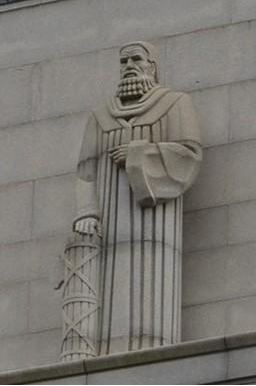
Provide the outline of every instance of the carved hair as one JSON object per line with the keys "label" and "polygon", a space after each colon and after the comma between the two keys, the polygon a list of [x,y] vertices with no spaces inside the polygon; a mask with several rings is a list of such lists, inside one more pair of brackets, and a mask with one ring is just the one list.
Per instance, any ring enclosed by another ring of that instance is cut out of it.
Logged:
{"label": "carved hair", "polygon": [[128,47],[132,47],[137,46],[143,48],[146,52],[147,53],[149,62],[154,63],[155,65],[155,80],[158,84],[159,78],[158,65],[159,61],[159,57],[158,53],[156,49],[151,43],[144,41],[133,41],[127,43],[122,46],[119,52],[121,56],[121,54],[124,49]]}

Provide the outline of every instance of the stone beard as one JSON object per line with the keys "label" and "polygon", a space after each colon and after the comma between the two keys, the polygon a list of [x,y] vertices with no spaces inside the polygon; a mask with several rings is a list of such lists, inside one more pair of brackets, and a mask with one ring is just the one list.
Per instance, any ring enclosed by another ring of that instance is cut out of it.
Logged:
{"label": "stone beard", "polygon": [[[83,219],[92,218],[102,226],[102,237],[99,258],[99,281],[97,285],[99,289],[99,313],[98,330],[93,325],[93,319],[82,327],[80,337],[86,336],[86,357],[159,346],[179,342],[181,338],[181,269],[182,247],[182,212],[183,194],[193,183],[198,173],[202,155],[197,118],[189,95],[172,91],[157,84],[149,74],[155,62],[150,55],[151,46],[147,43],[137,42],[121,52],[124,57],[123,74],[116,96],[110,99],[104,108],[92,112],[87,125],[81,149],[77,173],[78,188],[77,192],[79,213],[74,222],[74,229],[79,232],[90,235],[90,231]],[[125,71],[133,60],[133,67],[138,69],[137,76],[125,76]],[[118,163],[118,154],[113,158],[113,150],[125,158],[125,164]],[[91,341],[95,343],[93,350]],[[68,353],[72,349],[66,348]]]}
{"label": "stone beard", "polygon": [[121,79],[120,84],[119,82],[118,89],[116,95],[122,100],[126,100],[137,99],[141,97],[149,91],[155,86],[155,82],[153,78],[150,76],[144,75],[142,76],[134,76],[126,78]]}

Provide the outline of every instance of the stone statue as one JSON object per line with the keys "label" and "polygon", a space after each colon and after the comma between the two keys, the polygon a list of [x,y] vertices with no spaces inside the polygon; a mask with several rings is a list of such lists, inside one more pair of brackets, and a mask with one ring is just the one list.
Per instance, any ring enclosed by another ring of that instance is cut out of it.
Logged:
{"label": "stone statue", "polygon": [[82,237],[101,238],[99,257],[99,314],[97,332],[97,355],[135,350],[180,342],[181,297],[182,195],[193,183],[198,173],[202,155],[197,118],[189,95],[179,92],[174,92],[158,84],[158,58],[154,47],[146,42],[139,41],[126,44],[120,49],[120,69],[121,79],[115,96],[110,99],[105,107],[91,113],[83,140],[77,171],[77,199],[79,211],[73,225],[74,231]]}

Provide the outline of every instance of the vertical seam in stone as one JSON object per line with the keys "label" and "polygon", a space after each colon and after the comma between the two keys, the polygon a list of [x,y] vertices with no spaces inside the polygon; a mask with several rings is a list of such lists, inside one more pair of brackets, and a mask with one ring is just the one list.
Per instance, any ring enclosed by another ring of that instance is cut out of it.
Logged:
{"label": "vertical seam in stone", "polygon": [[[133,327],[133,322],[134,314],[133,316],[134,300],[134,207],[133,192],[130,186],[129,190],[130,196],[130,295],[129,326],[129,336],[128,351],[132,351]],[[132,141],[134,138],[134,128],[132,128]]]}
{"label": "vertical seam in stone", "polygon": [[151,280],[151,345],[153,348],[154,344],[154,334],[155,320],[154,322],[155,314],[155,267],[156,241],[155,231],[156,215],[156,208],[155,206],[152,210],[152,255]]}
{"label": "vertical seam in stone", "polygon": [[131,187],[130,188],[130,252],[131,254],[130,259],[131,257],[130,264],[130,310],[129,315],[130,313],[129,332],[129,343],[128,350],[131,351],[132,349],[133,327],[133,320],[134,314],[133,316],[134,298],[134,246],[134,222],[133,193]]}
{"label": "vertical seam in stone", "polygon": [[173,263],[172,282],[172,304],[171,323],[171,331],[172,329],[171,338],[171,343],[174,343],[174,338],[173,340],[174,332],[174,308],[175,290],[175,277],[176,259],[176,221],[177,199],[174,199],[174,228],[173,239],[174,243],[173,250]]}
{"label": "vertical seam in stone", "polygon": [[34,216],[35,200],[35,187],[36,181],[32,181],[32,194],[31,211],[30,228],[30,239],[34,238],[33,237],[34,229],[33,230],[34,226]]}
{"label": "vertical seam in stone", "polygon": [[[101,354],[102,340],[103,331],[104,311],[104,298],[105,294],[106,276],[106,269],[107,247],[107,237],[108,227],[106,227],[106,235],[104,248],[101,249],[102,257],[102,277],[101,298],[101,316],[100,321],[99,342],[99,354]],[[106,156],[105,157],[105,163],[104,168],[105,166],[104,175],[104,188],[102,209],[103,211],[102,220],[105,219],[105,212],[106,190],[106,182],[107,178],[108,166],[110,162],[110,160],[108,156],[109,138],[109,134],[105,134],[107,135],[107,140],[105,152]],[[111,194],[111,183],[110,186],[110,190],[109,194]],[[108,216],[106,220],[109,220]],[[104,233],[104,228],[103,231]]]}
{"label": "vertical seam in stone", "polygon": [[161,284],[161,316],[160,321],[161,325],[160,330],[160,340],[161,338],[160,344],[163,345],[163,340],[164,320],[164,293],[165,277],[164,273],[165,259],[165,217],[166,209],[166,205],[164,202],[163,206],[162,223],[162,255]]}
{"label": "vertical seam in stone", "polygon": [[[100,240],[100,250],[99,273],[99,288],[98,286],[99,294],[98,299],[99,303],[98,318],[98,323],[96,341],[98,340],[98,356],[100,353],[100,343],[99,339],[101,328],[101,321],[102,313],[101,315],[102,307],[102,302],[103,286],[102,288],[103,280],[103,270],[104,266],[103,251],[103,234]],[[105,184],[103,187],[103,192],[102,196],[99,190],[102,185],[101,180],[102,182],[102,171],[103,165],[102,167],[103,159],[103,130],[101,130],[101,151],[99,152],[98,159],[99,170],[97,170],[97,174],[99,172],[100,175],[99,182],[100,183],[97,188],[97,194],[99,202],[98,203],[100,211],[100,216],[101,228],[103,228],[103,211],[104,209],[103,204],[104,194]],[[100,129],[99,125],[97,126],[99,131]],[[105,179],[105,174],[104,176],[104,181]]]}
{"label": "vertical seam in stone", "polygon": [[[139,350],[142,346],[143,340],[143,329],[144,309],[143,305],[144,297],[144,208],[140,208],[141,216],[141,235],[140,250],[141,248],[140,255],[140,260],[141,258],[140,267],[140,310],[139,335]],[[143,133],[144,127],[142,127],[141,129],[140,136],[142,140],[143,138]]]}
{"label": "vertical seam in stone", "polygon": [[[110,298],[109,317],[108,332],[107,343],[107,347],[106,351],[108,355],[110,350],[111,334],[112,321],[113,303],[114,282],[115,276],[115,266],[116,252],[117,230],[118,207],[119,183],[119,168],[120,167],[116,166],[116,179],[115,200],[115,205],[114,216],[115,214],[114,223],[114,228],[113,249],[113,256],[112,261],[111,280]],[[115,130],[113,139],[114,145],[115,143],[116,131]],[[111,195],[110,194],[109,202],[109,204],[111,199]],[[113,171],[113,166],[112,169]]]}
{"label": "vertical seam in stone", "polygon": [[143,329],[144,309],[144,253],[145,255],[144,246],[144,208],[141,208],[141,275],[140,273],[141,280],[140,299],[140,331],[139,336],[140,334],[139,344],[139,348],[143,347],[142,346],[143,336]]}
{"label": "vertical seam in stone", "polygon": [[231,89],[232,85],[228,85],[227,87],[228,93],[228,137],[227,139],[229,144],[231,141],[231,94],[232,96]]}
{"label": "vertical seam in stone", "polygon": [[160,138],[160,142],[163,142],[163,134],[162,129],[163,131],[162,124],[162,119],[159,120],[159,124]]}
{"label": "vertical seam in stone", "polygon": [[152,125],[149,126],[150,134],[150,143],[153,143],[153,129]]}

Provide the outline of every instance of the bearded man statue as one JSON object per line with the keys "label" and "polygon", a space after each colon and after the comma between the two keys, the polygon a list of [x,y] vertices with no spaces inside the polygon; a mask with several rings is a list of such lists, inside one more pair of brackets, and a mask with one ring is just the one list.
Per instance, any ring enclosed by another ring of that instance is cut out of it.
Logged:
{"label": "bearded man statue", "polygon": [[98,355],[135,350],[177,343],[181,338],[181,271],[182,237],[182,195],[193,183],[198,173],[202,155],[197,118],[189,95],[179,92],[174,92],[158,84],[158,61],[155,48],[147,42],[138,41],[125,44],[120,51],[121,79],[115,96],[110,99],[104,108],[92,112],[88,122],[83,141],[78,165],[77,196],[79,211],[73,225],[74,233],[92,236],[96,234],[102,237],[100,257],[100,313],[97,339],[98,345]]}

